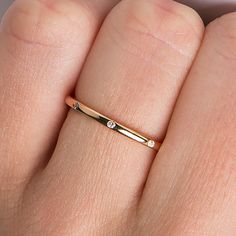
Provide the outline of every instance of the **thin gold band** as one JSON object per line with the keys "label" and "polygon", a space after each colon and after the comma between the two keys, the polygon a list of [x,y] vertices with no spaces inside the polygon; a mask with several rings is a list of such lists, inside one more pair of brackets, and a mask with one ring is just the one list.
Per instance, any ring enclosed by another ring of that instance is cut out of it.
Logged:
{"label": "thin gold band", "polygon": [[71,107],[73,110],[81,112],[86,115],[94,119],[105,126],[125,136],[142,144],[157,151],[159,150],[161,143],[152,139],[147,138],[137,132],[130,129],[122,125],[103,115],[88,107],[70,96],[68,96],[65,101],[67,105]]}

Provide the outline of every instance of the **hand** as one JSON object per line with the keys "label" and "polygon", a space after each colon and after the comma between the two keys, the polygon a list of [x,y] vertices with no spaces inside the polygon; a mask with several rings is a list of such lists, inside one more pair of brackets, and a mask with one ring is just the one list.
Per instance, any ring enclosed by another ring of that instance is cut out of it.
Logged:
{"label": "hand", "polygon": [[[236,84],[235,77],[236,55],[236,14],[232,13],[214,21],[205,29],[200,18],[191,8],[172,1],[152,0],[124,0],[120,2],[108,0],[69,1],[65,0],[17,0],[6,15],[1,26],[0,41],[0,224],[0,236],[69,236],[109,235],[200,236],[232,236],[236,234],[236,105]],[[74,92],[77,99],[98,111],[135,130],[164,141],[158,153],[108,129],[82,114],[68,110],[64,102],[66,96]]]}

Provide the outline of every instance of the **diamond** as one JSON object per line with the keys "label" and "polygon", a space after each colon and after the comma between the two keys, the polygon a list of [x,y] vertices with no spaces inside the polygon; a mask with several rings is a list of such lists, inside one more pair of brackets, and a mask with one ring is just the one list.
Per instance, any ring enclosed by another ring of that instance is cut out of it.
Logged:
{"label": "diamond", "polygon": [[155,145],[155,141],[151,140],[150,139],[147,143],[148,147],[153,148]]}
{"label": "diamond", "polygon": [[113,121],[108,121],[107,123],[107,127],[111,129],[114,129],[116,127],[116,123]]}
{"label": "diamond", "polygon": [[74,103],[73,106],[74,109],[77,110],[79,109],[79,103]]}

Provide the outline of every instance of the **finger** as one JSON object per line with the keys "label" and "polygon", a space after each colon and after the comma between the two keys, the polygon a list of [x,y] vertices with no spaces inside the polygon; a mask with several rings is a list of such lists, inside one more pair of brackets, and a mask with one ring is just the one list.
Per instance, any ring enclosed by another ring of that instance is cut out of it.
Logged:
{"label": "finger", "polygon": [[168,229],[175,229],[176,235],[189,235],[191,230],[196,235],[231,235],[235,234],[236,190],[236,161],[235,157],[236,149],[236,121],[235,117],[236,111],[236,83],[235,79],[236,53],[236,13],[225,16],[210,24],[206,31],[206,35],[199,53],[178,101],[165,142],[152,167],[141,204],[141,211],[153,219],[143,229],[153,224],[162,226],[165,221],[165,228],[156,227],[155,235],[160,235],[164,232],[168,234]]}
{"label": "finger", "polygon": [[[92,49],[78,82],[76,90],[76,97],[83,103],[131,128],[154,137],[163,138],[171,112],[180,88],[194,57],[200,43],[203,30],[202,23],[199,17],[190,9],[174,2],[158,1],[130,0],[122,2],[110,13],[103,26]],[[145,180],[147,171],[155,153],[150,149],[111,131],[105,128],[98,123],[78,113],[70,112],[60,136],[56,150],[43,176],[43,184],[48,178],[52,179],[49,189],[55,189],[56,178],[60,178],[74,188],[70,190],[65,186],[60,186],[60,192],[57,196],[59,200],[63,197],[60,193],[67,190],[71,200],[90,207],[93,213],[104,212],[109,217],[115,217],[123,211],[130,203],[134,203]],[[47,193],[48,201],[53,201],[53,195]]]}
{"label": "finger", "polygon": [[36,0],[17,0],[12,6],[2,23],[0,37],[0,163],[0,176],[2,189],[10,187],[11,183],[18,186],[27,181],[34,171],[41,167],[48,158],[55,144],[59,130],[65,118],[67,111],[64,106],[64,97],[73,89],[76,79],[101,21],[108,9],[112,7],[116,1],[101,1],[99,6],[97,1]]}
{"label": "finger", "polygon": [[223,0],[225,1],[219,0],[214,0],[216,1],[208,0],[177,0],[177,1],[188,5],[194,8],[201,16],[206,24],[215,19],[218,17],[222,16],[222,15],[227,13],[234,12],[236,9],[236,1],[234,0]]}

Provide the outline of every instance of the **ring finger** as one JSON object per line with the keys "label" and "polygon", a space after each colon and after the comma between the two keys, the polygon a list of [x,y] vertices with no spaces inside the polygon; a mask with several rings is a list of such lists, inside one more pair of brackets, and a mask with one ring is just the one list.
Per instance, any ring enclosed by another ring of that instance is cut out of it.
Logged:
{"label": "ring finger", "polygon": [[[109,117],[113,118],[126,126],[159,139],[163,139],[177,96],[199,46],[203,31],[202,23],[199,17],[189,8],[173,1],[145,0],[128,0],[122,2],[115,7],[106,20],[100,32],[84,67],[76,88],[76,98],[90,107]],[[131,202],[135,203],[144,183],[151,163],[156,153],[151,149],[130,140],[104,127],[83,115],[72,111],[70,112],[62,130],[55,152],[41,179],[41,185],[48,184],[42,197],[55,206],[51,211],[55,223],[55,216],[60,217],[58,210],[62,200],[68,197],[71,202],[79,202],[85,213],[84,206],[92,209],[88,218],[83,216],[83,220],[89,220],[91,224],[91,229],[106,218],[121,217],[121,212],[128,207]],[[58,188],[58,175],[63,181]],[[65,211],[69,214],[73,213],[66,206]],[[96,223],[90,220],[96,218]],[[91,218],[91,213],[95,217]]]}

